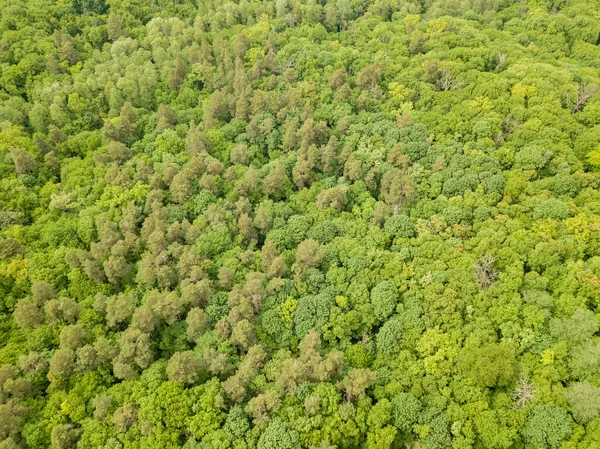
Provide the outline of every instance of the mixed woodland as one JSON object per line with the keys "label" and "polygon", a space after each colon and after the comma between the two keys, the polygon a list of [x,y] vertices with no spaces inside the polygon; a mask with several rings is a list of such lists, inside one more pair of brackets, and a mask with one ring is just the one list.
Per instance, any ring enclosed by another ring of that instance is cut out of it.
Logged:
{"label": "mixed woodland", "polygon": [[598,449],[600,439],[600,0],[0,0],[0,449]]}

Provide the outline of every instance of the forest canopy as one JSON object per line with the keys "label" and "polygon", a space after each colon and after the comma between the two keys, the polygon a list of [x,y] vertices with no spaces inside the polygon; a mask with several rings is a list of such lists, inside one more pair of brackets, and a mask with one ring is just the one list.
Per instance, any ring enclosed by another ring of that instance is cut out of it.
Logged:
{"label": "forest canopy", "polygon": [[0,449],[596,449],[600,443],[600,0],[153,0],[0,0]]}

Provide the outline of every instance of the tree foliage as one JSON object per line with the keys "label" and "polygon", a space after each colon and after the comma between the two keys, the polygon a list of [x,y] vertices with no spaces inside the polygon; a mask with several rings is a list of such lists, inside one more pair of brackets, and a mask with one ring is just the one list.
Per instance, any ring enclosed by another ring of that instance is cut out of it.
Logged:
{"label": "tree foliage", "polygon": [[0,448],[167,448],[171,449],[362,448],[494,449],[593,448],[600,446],[600,319],[600,98],[599,1],[296,0],[143,2],[136,0],[0,0]]}

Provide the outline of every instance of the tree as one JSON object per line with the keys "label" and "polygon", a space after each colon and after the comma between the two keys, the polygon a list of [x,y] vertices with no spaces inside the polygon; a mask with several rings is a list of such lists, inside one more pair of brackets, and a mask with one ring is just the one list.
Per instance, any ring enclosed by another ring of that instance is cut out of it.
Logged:
{"label": "tree", "polygon": [[60,334],[59,338],[61,347],[73,349],[76,349],[81,346],[85,343],[86,335],[86,331],[82,326],[78,324],[69,325],[62,328]]}
{"label": "tree", "polygon": [[70,65],[75,64],[79,59],[79,55],[76,49],[73,39],[67,31],[63,28],[62,30],[55,30],[53,35],[53,39],[56,46],[58,57],[61,62],[66,62]]}
{"label": "tree", "polygon": [[571,345],[582,344],[589,340],[600,328],[600,323],[593,312],[587,309],[577,308],[570,318],[556,319],[552,319],[549,324],[549,329],[552,335],[557,339],[569,342]]}
{"label": "tree", "polygon": [[475,280],[480,286],[483,290],[487,290],[496,280],[498,273],[494,267],[495,261],[496,263],[496,258],[490,254],[485,254],[478,262],[474,264],[475,272]]}
{"label": "tree", "polygon": [[65,424],[63,425],[58,425],[53,427],[51,435],[51,444],[54,449],[67,449],[76,447],[77,440],[78,440],[83,430],[77,428],[72,424]]}
{"label": "tree", "polygon": [[131,155],[131,152],[123,143],[119,142],[112,141],[107,144],[107,152],[110,157],[112,161],[115,161],[121,164],[130,159]]}
{"label": "tree", "polygon": [[424,443],[429,447],[433,449],[442,449],[449,446],[452,442],[450,432],[450,428],[447,415],[442,412],[437,407],[430,407],[423,411],[420,418],[420,422],[426,423],[429,431],[424,439]]}
{"label": "tree", "polygon": [[35,327],[41,324],[43,320],[43,315],[39,308],[28,299],[26,298],[20,300],[17,304],[13,313],[13,316],[16,322],[21,328],[26,329],[31,327]]}
{"label": "tree", "polygon": [[415,230],[414,225],[408,216],[402,214],[398,214],[388,218],[385,221],[384,227],[384,231],[390,235],[395,238],[410,238],[415,236]]}
{"label": "tree", "polygon": [[305,297],[298,300],[296,309],[294,313],[295,333],[300,338],[307,334],[309,330],[314,329],[318,331],[328,322],[330,313],[330,308],[334,306],[335,302],[331,297],[325,294],[319,294]]}
{"label": "tree", "polygon": [[411,176],[397,168],[393,168],[384,174],[381,181],[381,196],[386,203],[390,206],[395,214],[409,205],[413,202],[416,196],[416,186]]}
{"label": "tree", "polygon": [[37,305],[41,305],[45,302],[55,297],[55,289],[51,284],[41,281],[33,283],[31,288],[32,292],[32,297],[34,301]]}
{"label": "tree", "polygon": [[379,353],[386,355],[394,352],[399,347],[399,343],[403,333],[404,327],[402,321],[398,318],[392,318],[384,323],[379,330],[376,336],[376,346]]}
{"label": "tree", "polygon": [[256,337],[253,325],[246,318],[237,323],[233,329],[230,339],[233,344],[237,345],[240,349],[245,350],[252,346],[256,343]]}
{"label": "tree", "polygon": [[124,403],[121,407],[117,408],[113,414],[112,418],[112,422],[117,433],[125,433],[130,427],[136,423],[137,419],[137,410],[133,405],[129,403]]}
{"label": "tree", "polygon": [[382,321],[386,320],[394,311],[398,302],[399,298],[398,290],[394,284],[389,281],[384,281],[375,286],[371,292],[371,302],[373,305],[374,313],[376,318]]}
{"label": "tree", "polygon": [[358,180],[362,179],[363,175],[362,162],[358,159],[354,153],[351,153],[346,160],[344,164],[344,168],[343,172],[345,177],[346,177],[352,182],[358,181]]}
{"label": "tree", "polygon": [[471,379],[477,384],[483,387],[506,386],[513,380],[516,372],[516,363],[514,351],[505,343],[493,343],[474,348],[468,348],[464,349],[461,355],[461,367],[463,374]]}
{"label": "tree", "polygon": [[204,368],[202,361],[191,351],[177,352],[168,360],[167,373],[169,380],[179,382],[186,384],[194,384],[198,379],[198,377]]}
{"label": "tree", "polygon": [[358,86],[364,89],[372,90],[376,88],[381,80],[383,67],[380,61],[372,64],[368,65],[359,71],[356,77],[356,82]]}
{"label": "tree", "polygon": [[565,394],[565,396],[569,402],[574,420],[583,425],[600,416],[600,388],[596,387],[589,382],[585,381],[586,382],[578,382],[570,385]]}
{"label": "tree", "polygon": [[317,207],[320,209],[324,209],[328,207],[332,207],[340,211],[344,210],[347,202],[347,197],[348,187],[344,185],[340,185],[335,187],[325,190],[320,193],[317,198]]}
{"label": "tree", "polygon": [[19,449],[20,447],[17,443],[12,437],[9,437],[0,442],[0,449]]}
{"label": "tree", "polygon": [[226,120],[228,116],[228,107],[225,95],[219,91],[214,91],[211,96],[203,111],[203,123],[206,128],[211,128],[215,126],[218,120]]}
{"label": "tree", "polygon": [[131,322],[131,327],[139,330],[144,333],[150,333],[155,330],[159,323],[157,318],[155,314],[150,307],[146,305],[143,305],[137,308],[136,308],[133,314]]}
{"label": "tree", "polygon": [[108,414],[113,402],[112,397],[107,395],[97,395],[93,400],[92,405],[93,403],[94,412],[93,417],[96,419],[104,419]]}
{"label": "tree", "polygon": [[321,171],[326,173],[330,172],[337,168],[337,154],[339,147],[339,140],[335,136],[331,136],[326,146],[321,148],[321,164],[322,162]]}
{"label": "tree", "polygon": [[250,400],[245,408],[245,411],[254,418],[255,425],[260,425],[268,422],[268,414],[278,408],[281,402],[276,391],[271,390],[254,397]]}
{"label": "tree", "polygon": [[224,429],[231,437],[239,439],[243,438],[250,427],[247,416],[242,407],[238,406],[233,406],[230,410],[227,416],[225,424]]}
{"label": "tree", "polygon": [[421,31],[418,30],[412,33],[408,48],[409,53],[412,55],[417,55],[425,52],[425,46],[427,42],[427,39]]}
{"label": "tree", "polygon": [[161,293],[155,290],[153,290],[145,301],[151,308],[155,315],[166,322],[167,324],[172,325],[178,320],[183,308],[183,304],[180,298],[175,291],[165,293]]}
{"label": "tree", "polygon": [[535,387],[534,383],[525,376],[521,375],[513,392],[516,403],[515,408],[522,408],[526,407],[529,403],[533,401],[537,392],[537,388]]}
{"label": "tree", "polygon": [[193,175],[187,170],[182,170],[174,176],[170,184],[170,189],[171,197],[176,203],[181,204],[185,203],[192,195],[194,191]]}
{"label": "tree", "polygon": [[307,187],[312,183],[313,175],[313,166],[305,155],[300,151],[298,158],[294,167],[292,171],[292,178],[297,188],[300,189]]}
{"label": "tree", "polygon": [[[196,158],[206,152],[208,144],[200,126],[197,125],[192,121],[189,126],[189,130],[186,137],[185,144],[186,150],[188,154],[192,157]],[[200,161],[200,159],[192,159],[196,160]]]}
{"label": "tree", "polygon": [[[242,179],[238,180],[236,187],[241,196],[251,197],[254,196],[259,189],[260,183],[260,179],[258,170],[254,167],[250,166],[246,171]],[[263,187],[263,192],[267,192]],[[272,187],[275,189],[278,187]],[[272,191],[275,193],[275,190]]]}
{"label": "tree", "polygon": [[475,417],[475,424],[481,443],[490,448],[507,449],[513,445],[517,435],[516,430],[508,422],[506,414],[499,410],[487,410]]}
{"label": "tree", "polygon": [[108,38],[112,41],[116,41],[120,37],[125,35],[121,18],[117,15],[112,13],[108,15],[107,26]]}
{"label": "tree", "polygon": [[258,440],[257,449],[300,449],[302,446],[297,432],[290,427],[288,423],[277,417],[269,422],[269,424]]}
{"label": "tree", "polygon": [[62,348],[57,350],[56,350],[50,360],[49,367],[49,375],[58,380],[66,378],[72,374],[75,368],[75,352],[69,348]]}
{"label": "tree", "polygon": [[598,90],[597,86],[593,84],[589,85],[582,81],[579,85],[575,98],[572,98],[569,92],[565,92],[565,96],[568,109],[571,109],[571,113],[574,114],[582,110],[590,99],[596,94]]}
{"label": "tree", "polygon": [[281,163],[277,163],[274,167],[264,179],[263,186],[263,193],[267,196],[276,200],[281,200],[285,195],[289,181],[284,167]]}
{"label": "tree", "polygon": [[323,258],[323,252],[317,242],[311,239],[307,239],[298,245],[296,252],[296,263],[302,266],[307,267],[313,267],[317,266]]}
{"label": "tree", "polygon": [[76,371],[84,373],[93,370],[97,368],[99,364],[99,358],[96,350],[93,345],[88,344],[81,347],[76,350]]}
{"label": "tree", "polygon": [[24,149],[18,148],[10,148],[10,154],[14,163],[16,172],[19,174],[24,174],[29,172],[33,172],[37,168],[37,164],[35,156],[28,151]]}
{"label": "tree", "polygon": [[234,269],[224,266],[219,269],[218,276],[218,283],[223,289],[227,290],[231,290],[233,282],[234,277],[236,273]]}
{"label": "tree", "polygon": [[595,344],[588,340],[588,341],[575,348],[571,353],[571,358],[569,362],[569,367],[572,373],[572,376],[576,379],[583,379],[593,375],[600,367],[600,344]]}
{"label": "tree", "polygon": [[165,130],[169,129],[173,127],[176,121],[176,117],[174,112],[169,105],[162,104],[158,107],[157,114],[157,124],[156,126],[158,130]]}
{"label": "tree", "polygon": [[186,320],[187,326],[187,337],[189,341],[195,341],[202,336],[203,333],[210,328],[210,324],[209,319],[204,310],[197,307],[191,309],[188,313]]}
{"label": "tree", "polygon": [[126,322],[132,315],[135,308],[135,299],[131,296],[120,293],[117,295],[112,296],[106,300],[106,322],[110,327],[114,328],[121,324]]}
{"label": "tree", "polygon": [[329,76],[329,87],[334,91],[338,89],[346,83],[347,77],[347,72],[345,67],[341,67],[338,69]]}
{"label": "tree", "polygon": [[525,170],[538,170],[544,168],[548,162],[552,154],[539,145],[529,145],[526,146],[515,154],[515,167]]}
{"label": "tree", "polygon": [[264,233],[268,232],[272,228],[273,219],[271,211],[267,207],[259,206],[258,210],[256,211],[255,218],[254,222],[256,227]]}
{"label": "tree", "polygon": [[231,399],[236,402],[241,402],[247,393],[246,386],[257,373],[259,368],[262,367],[266,357],[266,351],[259,345],[253,345],[248,351],[239,365],[238,370],[235,374],[227,379],[222,385],[224,390]]}
{"label": "tree", "polygon": [[571,421],[565,409],[550,406],[543,404],[532,406],[529,416],[523,428],[522,433],[526,443],[531,447],[540,448],[538,447],[557,448],[560,446],[562,441],[570,436],[572,429]]}
{"label": "tree", "polygon": [[31,109],[28,114],[29,121],[34,130],[41,133],[45,133],[50,122],[51,121],[49,108],[45,105],[40,103],[36,103]]}
{"label": "tree", "polygon": [[248,147],[242,144],[234,147],[230,150],[230,161],[235,164],[247,165],[249,161],[248,154]]}
{"label": "tree", "polygon": [[413,425],[417,423],[420,413],[422,409],[422,405],[420,401],[410,393],[400,393],[393,398],[391,402],[392,408],[392,421],[395,427],[401,431],[406,433],[411,431]]}
{"label": "tree", "polygon": [[186,75],[188,70],[184,62],[179,58],[176,61],[175,66],[169,73],[168,79],[168,83],[169,89],[175,91],[179,91]]}
{"label": "tree", "polygon": [[[44,372],[48,367],[48,362],[42,354],[38,352],[31,352],[20,356],[18,363],[19,367],[24,374],[33,373]],[[2,374],[0,374],[0,386],[3,383],[2,378]],[[9,367],[11,365],[5,365],[5,367]],[[0,369],[0,373],[3,371]]]}
{"label": "tree", "polygon": [[556,220],[563,220],[569,217],[571,214],[567,205],[562,201],[558,199],[550,199],[542,201],[534,208],[533,213],[533,219],[537,220],[550,218]]}
{"label": "tree", "polygon": [[150,335],[142,332],[138,329],[130,327],[121,334],[119,342],[120,351],[118,359],[115,361],[119,365],[112,365],[118,367],[118,369],[123,369],[131,374],[132,370],[127,370],[124,365],[131,365],[133,362],[142,368],[147,368],[152,362],[154,358]]}
{"label": "tree", "polygon": [[18,378],[19,372],[16,366],[7,364],[7,365],[0,366],[0,389],[4,388],[5,383],[10,380],[14,380]]}
{"label": "tree", "polygon": [[29,409],[23,405],[11,399],[0,404],[0,439],[4,440],[10,437],[16,437],[27,414]]}
{"label": "tree", "polygon": [[251,240],[256,238],[256,232],[253,226],[253,220],[249,215],[245,213],[246,214],[242,214],[238,220],[238,225],[239,233],[247,240],[245,241]]}
{"label": "tree", "polygon": [[[127,275],[129,270],[129,266],[124,256],[109,255],[102,265],[106,278],[111,284],[118,285]],[[113,246],[113,250],[118,247],[117,245]]]}
{"label": "tree", "polygon": [[356,368],[348,372],[345,378],[338,382],[337,388],[345,392],[345,397],[348,402],[355,402],[364,396],[366,391],[372,384],[376,376],[377,373],[368,369]]}
{"label": "tree", "polygon": [[115,378],[123,380],[128,380],[133,378],[137,373],[136,372],[130,363],[126,363],[116,359],[113,362],[113,373]]}
{"label": "tree", "polygon": [[276,256],[273,260],[267,269],[266,272],[267,275],[272,278],[280,278],[284,276],[288,269],[287,265],[283,256]]}

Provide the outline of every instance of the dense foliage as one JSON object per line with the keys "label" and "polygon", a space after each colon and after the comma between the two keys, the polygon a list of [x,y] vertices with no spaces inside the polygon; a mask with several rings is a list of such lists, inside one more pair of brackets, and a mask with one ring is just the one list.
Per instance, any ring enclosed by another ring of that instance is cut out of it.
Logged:
{"label": "dense foliage", "polygon": [[599,0],[181,0],[0,0],[0,448],[167,449],[425,448],[430,449],[592,449],[600,447],[600,94],[600,4]]}

